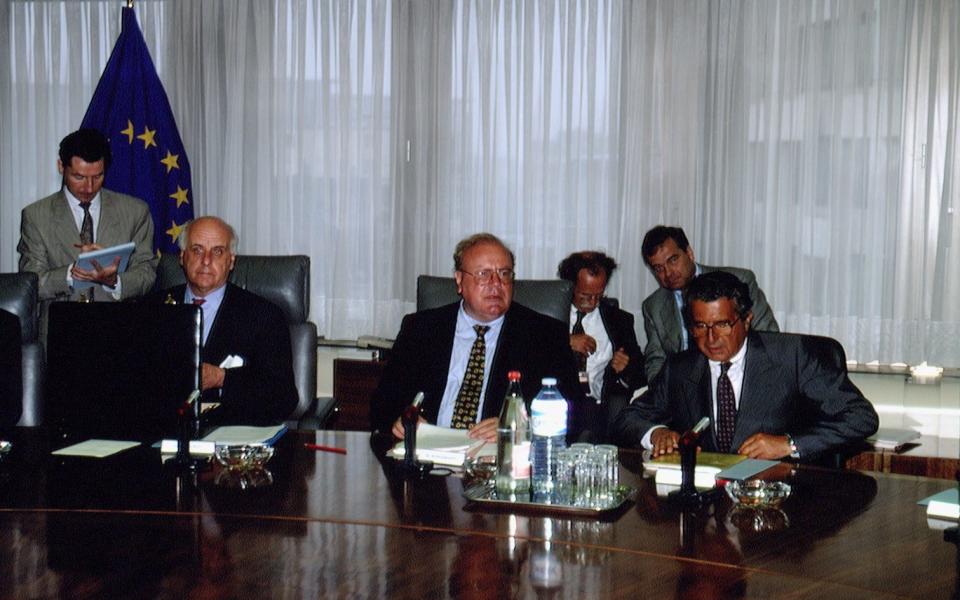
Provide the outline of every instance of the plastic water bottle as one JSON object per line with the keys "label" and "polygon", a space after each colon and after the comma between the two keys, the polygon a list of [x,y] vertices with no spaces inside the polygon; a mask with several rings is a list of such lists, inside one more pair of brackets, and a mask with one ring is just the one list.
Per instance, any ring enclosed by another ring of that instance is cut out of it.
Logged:
{"label": "plastic water bottle", "polygon": [[508,498],[512,495],[529,493],[530,465],[529,454],[530,450],[529,421],[525,403],[520,386],[521,373],[517,371],[508,372],[509,387],[501,411],[498,424],[498,446],[496,486],[498,497]]}
{"label": "plastic water bottle", "polygon": [[549,497],[554,491],[557,472],[557,453],[566,447],[566,441],[568,404],[556,387],[557,379],[550,377],[542,378],[542,387],[531,403],[532,463],[532,485],[535,501],[549,502]]}

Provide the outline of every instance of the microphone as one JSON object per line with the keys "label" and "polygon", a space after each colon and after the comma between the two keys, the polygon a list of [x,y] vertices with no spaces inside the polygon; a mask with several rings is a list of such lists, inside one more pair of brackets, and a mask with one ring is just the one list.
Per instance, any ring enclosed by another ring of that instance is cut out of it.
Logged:
{"label": "microphone", "polygon": [[421,391],[416,394],[412,403],[403,412],[401,416],[401,420],[404,430],[404,467],[414,467],[416,463],[416,434],[420,413],[420,407],[424,398],[424,393]]}

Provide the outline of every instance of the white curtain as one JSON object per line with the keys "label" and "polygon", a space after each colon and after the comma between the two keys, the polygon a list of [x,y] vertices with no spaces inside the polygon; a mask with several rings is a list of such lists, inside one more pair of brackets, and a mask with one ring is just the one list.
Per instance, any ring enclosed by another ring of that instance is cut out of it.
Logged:
{"label": "white curtain", "polygon": [[[412,310],[417,273],[450,274],[453,245],[467,233],[489,229],[515,248],[521,278],[553,278],[558,260],[575,249],[604,248],[622,263],[607,292],[635,313],[656,284],[643,266],[639,245],[645,230],[658,223],[682,224],[702,262],[754,269],[784,329],[833,335],[854,359],[959,364],[960,235],[955,217],[960,193],[960,8],[954,0],[662,1],[391,1],[257,0],[187,2],[137,1],[138,18],[173,107],[193,169],[195,212],[221,215],[240,230],[242,253],[304,253],[312,256],[312,317],[326,337],[394,336],[402,313]],[[0,271],[15,270],[20,208],[57,188],[55,145],[81,118],[118,32],[120,2],[19,2],[0,4]]]}

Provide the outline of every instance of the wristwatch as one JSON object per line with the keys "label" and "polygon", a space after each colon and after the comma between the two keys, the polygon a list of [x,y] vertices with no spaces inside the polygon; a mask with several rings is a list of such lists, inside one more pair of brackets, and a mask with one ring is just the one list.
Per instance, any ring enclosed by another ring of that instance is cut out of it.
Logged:
{"label": "wristwatch", "polygon": [[790,458],[796,459],[800,459],[800,453],[798,448],[795,442],[790,434],[786,434],[786,435],[790,450]]}

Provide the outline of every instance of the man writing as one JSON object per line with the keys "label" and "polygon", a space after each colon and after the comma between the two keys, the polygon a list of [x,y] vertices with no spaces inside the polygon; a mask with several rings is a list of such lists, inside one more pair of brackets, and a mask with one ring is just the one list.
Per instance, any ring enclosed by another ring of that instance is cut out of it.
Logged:
{"label": "man writing", "polygon": [[[77,296],[74,289],[75,282],[90,282],[100,289],[93,297],[98,300],[119,300],[141,296],[150,290],[154,282],[157,259],[152,250],[154,227],[148,207],[142,200],[103,188],[104,177],[112,158],[109,142],[98,130],[81,129],[66,136],[60,143],[58,169],[64,178],[61,191],[26,206],[22,211],[21,228],[19,271],[38,273],[40,299],[66,299]],[[94,264],[91,270],[80,268],[76,262],[79,254],[133,241],[136,245],[125,272],[118,274],[119,259],[109,264]]]}
{"label": "man writing", "polygon": [[208,415],[210,424],[268,425],[283,421],[293,412],[298,400],[292,365],[292,353],[288,327],[279,308],[270,302],[227,281],[236,259],[237,237],[232,227],[217,217],[197,218],[186,225],[178,241],[181,249],[180,260],[188,284],[171,288],[153,297],[154,301],[164,300],[199,305],[202,311],[201,386],[205,400],[221,404]]}
{"label": "man writing", "polygon": [[531,398],[538,392],[542,377],[557,377],[561,394],[572,403],[584,401],[577,382],[574,361],[564,324],[513,302],[514,255],[495,235],[480,233],[461,240],[454,253],[455,278],[461,301],[437,308],[407,315],[404,319],[389,360],[371,404],[371,423],[375,431],[390,432],[402,439],[404,432],[398,416],[420,390],[426,395],[420,411],[425,421],[444,427],[470,429],[470,437],[492,441],[496,439],[497,418],[506,392],[508,371],[517,370],[522,373],[522,387],[525,398]]}
{"label": "man writing", "polygon": [[634,391],[646,384],[643,366],[643,354],[637,342],[633,316],[605,300],[604,293],[611,276],[617,267],[616,261],[602,252],[583,251],[571,254],[561,262],[558,268],[558,277],[572,282],[574,286],[569,323],[570,328],[569,343],[579,363],[579,378],[585,393],[597,409],[590,425],[597,439],[606,439],[608,425],[616,415],[629,401]]}
{"label": "man writing", "polygon": [[697,276],[687,288],[685,319],[696,348],[668,357],[661,373],[647,392],[622,411],[613,428],[620,444],[650,448],[654,456],[674,452],[680,435],[706,415],[713,425],[701,438],[703,450],[767,459],[795,458],[806,462],[866,438],[878,429],[877,413],[848,377],[842,349],[834,340],[812,336],[753,331],[749,286],[730,273],[719,271]]}
{"label": "man writing", "polygon": [[753,328],[760,331],[779,331],[779,327],[762,291],[758,286],[754,274],[749,270],[730,267],[712,267],[696,263],[693,251],[682,228],[661,226],[653,228],[645,234],[641,249],[646,263],[661,287],[645,299],[642,305],[642,311],[647,342],[644,352],[647,381],[652,383],[667,355],[691,348],[690,340],[682,320],[682,294],[694,276],[720,270],[730,272],[748,285],[754,309]]}

